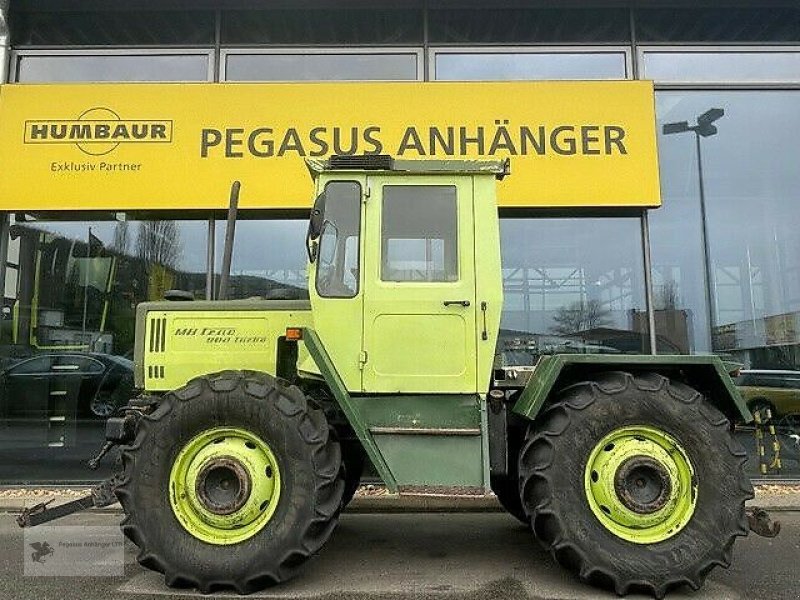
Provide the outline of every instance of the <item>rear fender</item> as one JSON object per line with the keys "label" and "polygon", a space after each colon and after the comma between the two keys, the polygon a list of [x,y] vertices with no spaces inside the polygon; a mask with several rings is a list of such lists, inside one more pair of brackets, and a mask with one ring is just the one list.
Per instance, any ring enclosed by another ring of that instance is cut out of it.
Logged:
{"label": "rear fender", "polygon": [[624,371],[632,373],[655,372],[671,379],[681,381],[698,390],[733,423],[748,423],[752,421],[752,416],[720,358],[715,356],[657,355],[623,355],[619,356],[599,355],[549,355],[541,357],[530,380],[513,407],[514,412],[530,420],[534,419],[553,396],[568,385],[591,378],[599,373],[611,371]]}

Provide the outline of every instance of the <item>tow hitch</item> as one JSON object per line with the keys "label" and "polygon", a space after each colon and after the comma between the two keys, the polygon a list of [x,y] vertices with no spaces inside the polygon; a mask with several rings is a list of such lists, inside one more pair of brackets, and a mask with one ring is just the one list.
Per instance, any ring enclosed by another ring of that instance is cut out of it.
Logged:
{"label": "tow hitch", "polygon": [[117,501],[114,493],[118,480],[118,475],[114,475],[93,488],[89,494],[70,502],[51,508],[47,506],[53,502],[52,499],[23,510],[16,520],[20,527],[32,527],[81,511],[94,507],[103,507],[111,505]]}
{"label": "tow hitch", "polygon": [[750,530],[757,535],[769,538],[773,538],[777,536],[781,529],[781,524],[778,520],[773,521],[768,512],[760,507],[753,507],[746,510]]}
{"label": "tow hitch", "polygon": [[[115,490],[121,480],[122,474],[116,473],[94,487],[89,494],[72,501],[50,508],[52,499],[23,510],[16,520],[20,527],[31,527],[91,508],[108,506],[116,502]],[[96,457],[87,462],[88,469],[95,470],[104,456],[115,446],[131,443],[135,437],[138,422],[142,415],[151,411],[157,405],[152,399],[145,397],[131,399],[127,405],[118,409],[118,415],[107,419],[105,434],[106,441]]]}

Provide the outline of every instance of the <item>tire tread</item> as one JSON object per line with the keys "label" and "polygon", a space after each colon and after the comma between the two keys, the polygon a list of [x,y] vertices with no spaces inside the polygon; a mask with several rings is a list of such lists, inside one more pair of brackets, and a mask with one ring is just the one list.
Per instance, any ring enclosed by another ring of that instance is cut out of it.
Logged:
{"label": "tire tread", "polygon": [[[125,513],[122,528],[125,536],[140,548],[136,561],[147,568],[163,573],[169,587],[195,587],[203,594],[224,588],[232,588],[241,594],[247,594],[291,578],[305,561],[319,550],[331,535],[338,518],[338,509],[343,488],[341,457],[338,442],[322,411],[310,406],[304,393],[295,386],[289,386],[265,373],[250,371],[224,371],[193,379],[182,388],[167,394],[155,411],[140,420],[135,440],[129,445],[122,448],[123,478],[116,492]],[[241,390],[254,402],[270,400],[295,429],[305,444],[312,447],[312,457],[315,476],[314,503],[314,517],[308,521],[298,538],[300,546],[287,549],[276,569],[263,568],[240,578],[211,580],[189,572],[177,565],[170,564],[157,548],[152,548],[140,519],[146,518],[147,508],[137,504],[137,497],[133,490],[135,483],[131,475],[133,465],[138,461],[148,460],[141,452],[144,441],[159,422],[172,418],[176,402],[190,402],[209,392],[222,395]]]}
{"label": "tire tread", "polygon": [[606,372],[593,379],[573,384],[561,391],[561,396],[544,413],[536,424],[530,426],[519,458],[519,475],[524,509],[530,520],[534,533],[553,558],[560,564],[578,574],[581,580],[612,589],[622,596],[632,590],[645,590],[660,600],[670,590],[684,584],[696,590],[700,588],[707,574],[717,565],[727,568],[730,564],[733,544],[737,537],[747,535],[748,530],[744,507],[745,501],[753,497],[753,489],[742,468],[746,459],[746,453],[730,435],[725,436],[728,441],[724,448],[738,468],[739,478],[737,503],[741,504],[741,515],[738,524],[717,556],[710,558],[693,573],[677,573],[666,581],[657,583],[636,579],[626,579],[600,565],[596,565],[572,541],[565,539],[566,528],[558,511],[550,509],[552,480],[559,475],[549,472],[551,464],[548,459],[556,450],[554,443],[567,429],[574,414],[579,413],[595,403],[634,388],[640,391],[653,392],[665,390],[668,395],[685,405],[699,404],[698,411],[708,427],[727,432],[729,427],[727,419],[698,392],[687,385],[655,373],[635,374],[624,372]]}

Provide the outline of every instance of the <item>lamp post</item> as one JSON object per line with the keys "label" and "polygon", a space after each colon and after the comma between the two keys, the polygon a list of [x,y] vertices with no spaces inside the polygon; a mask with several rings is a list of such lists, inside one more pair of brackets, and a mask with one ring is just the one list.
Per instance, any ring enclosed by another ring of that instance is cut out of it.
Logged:
{"label": "lamp post", "polygon": [[688,121],[673,122],[664,124],[662,130],[663,135],[667,135],[691,132],[695,134],[701,218],[701,234],[704,257],[704,279],[707,307],[707,315],[711,337],[711,348],[713,351],[713,329],[715,325],[713,305],[711,261],[708,242],[708,230],[706,213],[704,181],[701,148],[701,138],[711,137],[719,132],[714,123],[725,115],[723,108],[713,108],[696,117],[696,125],[689,125]]}

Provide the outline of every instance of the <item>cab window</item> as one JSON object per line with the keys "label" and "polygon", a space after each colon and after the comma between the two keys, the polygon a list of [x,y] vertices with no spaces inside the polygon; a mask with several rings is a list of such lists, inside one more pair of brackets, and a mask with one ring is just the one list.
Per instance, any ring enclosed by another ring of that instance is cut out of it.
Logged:
{"label": "cab window", "polygon": [[321,297],[339,298],[352,298],[358,293],[359,281],[359,241],[361,198],[361,187],[358,182],[329,182],[325,188],[325,204],[320,236],[317,260],[316,290]]}
{"label": "cab window", "polygon": [[452,186],[422,185],[417,186],[388,185],[383,187],[382,218],[382,240],[381,280],[396,282],[450,282],[458,280],[458,261],[456,188]]}

